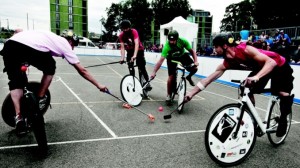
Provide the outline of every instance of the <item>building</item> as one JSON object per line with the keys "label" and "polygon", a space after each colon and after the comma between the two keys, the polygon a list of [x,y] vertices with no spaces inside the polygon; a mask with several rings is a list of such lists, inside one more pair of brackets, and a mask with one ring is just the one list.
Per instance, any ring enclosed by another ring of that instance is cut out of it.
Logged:
{"label": "building", "polygon": [[70,29],[80,36],[87,37],[88,37],[88,9],[87,5],[88,1],[86,0],[50,0],[50,13],[51,31],[59,35],[62,31],[66,29]]}
{"label": "building", "polygon": [[212,26],[213,16],[210,15],[210,12],[202,10],[196,9],[197,10],[193,10],[192,15],[187,18],[187,20],[192,21],[190,22],[197,23],[198,25],[198,34],[197,38],[198,42],[197,48],[204,46],[205,44],[209,45],[211,44]]}

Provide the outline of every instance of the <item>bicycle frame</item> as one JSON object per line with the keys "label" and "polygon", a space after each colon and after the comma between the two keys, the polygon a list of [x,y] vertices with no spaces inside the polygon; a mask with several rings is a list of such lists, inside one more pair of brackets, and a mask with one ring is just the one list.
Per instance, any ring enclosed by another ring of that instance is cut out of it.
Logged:
{"label": "bicycle frame", "polygon": [[262,120],[253,104],[250,99],[248,95],[250,93],[250,89],[246,87],[245,87],[243,92],[242,95],[243,95],[239,103],[241,104],[241,109],[240,107],[241,113],[239,117],[238,124],[238,125],[234,135],[236,136],[238,131],[239,131],[240,124],[241,124],[244,111],[243,107],[244,108],[246,108],[246,105],[249,109],[251,114],[253,115],[254,119],[258,125],[261,130],[262,133],[264,134],[274,130],[271,128],[267,129],[265,123],[267,122],[271,107],[273,103],[277,103],[278,99],[277,96],[271,95],[271,96],[268,102],[267,111],[265,115],[264,121],[262,121]]}

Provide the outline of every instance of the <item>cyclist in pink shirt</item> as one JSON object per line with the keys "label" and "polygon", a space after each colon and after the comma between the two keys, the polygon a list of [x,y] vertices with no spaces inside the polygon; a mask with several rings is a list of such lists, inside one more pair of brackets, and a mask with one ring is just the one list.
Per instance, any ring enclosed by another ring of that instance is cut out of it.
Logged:
{"label": "cyclist in pink shirt", "polygon": [[252,102],[255,104],[253,94],[258,93],[264,88],[270,78],[271,80],[271,90],[272,94],[280,96],[280,107],[281,115],[276,135],[281,138],[285,133],[287,129],[287,115],[292,112],[292,108],[293,100],[294,95],[290,95],[293,88],[293,83],[294,77],[292,76],[293,70],[290,66],[287,60],[282,56],[274,52],[258,49],[244,43],[236,44],[233,37],[231,34],[219,33],[213,40],[213,45],[218,55],[222,55],[224,59],[223,63],[219,65],[215,71],[206,78],[201,80],[197,84],[186,96],[184,101],[190,101],[194,95],[205,89],[210,83],[220,77],[227,69],[248,70],[252,71],[246,79],[245,84],[252,87],[251,92],[252,94],[248,96],[251,97]]}
{"label": "cyclist in pink shirt", "polygon": [[40,109],[43,109],[47,98],[45,94],[54,76],[56,67],[56,62],[52,56],[61,57],[68,61],[77,71],[81,76],[93,84],[102,92],[107,91],[106,86],[99,83],[96,80],[80,63],[78,58],[73,50],[74,46],[77,46],[79,41],[77,35],[70,30],[64,30],[61,36],[59,36],[51,32],[33,31],[22,31],[12,36],[5,44],[0,53],[3,57],[4,65],[5,67],[3,71],[7,73],[9,81],[9,88],[14,105],[16,114],[15,121],[16,119],[16,128],[17,134],[25,134],[25,122],[22,117],[22,114],[20,110],[20,100],[23,94],[23,89],[28,79],[25,73],[20,70],[21,66],[26,63],[35,67],[43,72],[43,75],[41,81],[41,87],[39,91],[39,105]]}

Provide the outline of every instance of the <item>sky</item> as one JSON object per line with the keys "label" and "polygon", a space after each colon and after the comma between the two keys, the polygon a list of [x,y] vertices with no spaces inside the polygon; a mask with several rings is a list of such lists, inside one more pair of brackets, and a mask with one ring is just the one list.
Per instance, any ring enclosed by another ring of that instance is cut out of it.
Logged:
{"label": "sky", "polygon": [[[50,9],[49,0],[1,0],[0,20],[1,26],[7,28],[7,25],[11,29],[21,28],[25,30],[50,30]],[[188,0],[190,4],[192,9],[201,9],[210,12],[213,17],[213,25],[212,32],[219,32],[220,23],[225,13],[225,8],[231,4],[240,2],[243,0]],[[105,9],[110,7],[112,3],[118,3],[123,0],[88,0],[88,21],[89,26],[88,28],[90,32],[100,33],[101,29],[101,23],[98,21],[103,17],[107,17]]]}

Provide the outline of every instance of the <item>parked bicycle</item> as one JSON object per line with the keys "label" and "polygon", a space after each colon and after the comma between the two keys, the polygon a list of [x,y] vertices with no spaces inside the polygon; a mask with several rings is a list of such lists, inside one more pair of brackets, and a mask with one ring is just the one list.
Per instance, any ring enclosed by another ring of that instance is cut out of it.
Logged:
{"label": "parked bicycle", "polygon": [[[39,89],[41,84],[38,82],[27,82],[26,86],[24,88],[23,96],[21,100],[21,107],[22,115],[25,121],[27,130],[27,133],[31,131],[32,130],[34,134],[35,138],[40,150],[43,152],[46,152],[48,147],[47,146],[47,140],[45,128],[44,118],[43,116],[46,112],[50,105],[51,95],[49,90],[47,90],[46,94],[47,98],[45,107],[44,108],[40,110],[39,108],[37,96]],[[14,106],[10,93],[9,93],[4,100],[2,106],[2,117],[5,123],[12,127],[15,127],[15,117],[16,115]]]}
{"label": "parked bicycle", "polygon": [[148,98],[150,89],[148,89],[149,82],[153,79],[149,79],[147,82],[143,74],[139,68],[138,73],[139,77],[138,79],[135,75],[135,70],[134,68],[138,66],[136,65],[131,65],[133,66],[129,66],[129,71],[130,73],[124,76],[121,81],[120,85],[120,89],[122,97],[125,101],[134,106],[139,106],[143,98]]}
{"label": "parked bicycle", "polygon": [[[286,138],[291,126],[292,114],[291,112],[287,117],[288,124],[285,136],[277,137],[276,133],[280,116],[279,97],[274,95],[271,95],[268,102],[267,111],[264,120],[262,120],[250,99],[249,96],[250,89],[239,80],[233,80],[231,82],[240,83],[239,90],[239,102],[225,105],[217,110],[210,119],[207,125],[205,135],[205,143],[206,149],[211,159],[223,166],[233,166],[242,163],[250,154],[254,147],[257,135],[260,137],[267,133],[269,141],[274,147],[282,144]],[[266,89],[262,92],[269,92],[271,89]]]}

